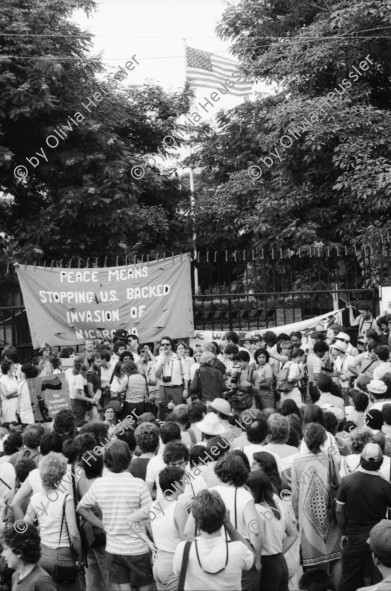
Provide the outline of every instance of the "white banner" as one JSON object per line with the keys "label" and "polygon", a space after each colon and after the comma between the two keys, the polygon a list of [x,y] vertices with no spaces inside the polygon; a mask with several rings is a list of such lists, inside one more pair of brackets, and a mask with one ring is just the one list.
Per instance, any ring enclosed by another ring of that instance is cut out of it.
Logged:
{"label": "white banner", "polygon": [[[271,331],[278,335],[282,333],[290,335],[290,333],[296,331],[305,332],[316,328],[317,325],[322,325],[324,331],[329,324],[334,323],[342,324],[342,309],[339,310],[330,312],[322,315],[298,322],[276,327],[269,327],[261,330],[247,331],[237,331],[239,336],[240,340],[255,339],[259,338],[264,333],[267,331]],[[211,341],[219,342],[223,340],[224,336],[229,330],[219,331],[200,330],[202,331],[195,331],[195,337],[190,340],[190,345],[193,347],[198,344],[202,345],[204,342]]]}
{"label": "white banner", "polygon": [[381,288],[380,310],[380,315],[382,316],[387,314],[391,315],[391,286],[381,287]]}

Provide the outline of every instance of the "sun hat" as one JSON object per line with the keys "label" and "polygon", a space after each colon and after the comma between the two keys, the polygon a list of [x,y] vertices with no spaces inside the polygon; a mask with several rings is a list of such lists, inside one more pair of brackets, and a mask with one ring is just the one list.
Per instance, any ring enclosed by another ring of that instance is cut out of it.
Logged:
{"label": "sun hat", "polygon": [[348,344],[344,341],[339,341],[330,345],[331,349],[332,348],[346,353]]}
{"label": "sun hat", "polygon": [[213,402],[208,402],[207,405],[217,411],[228,416],[233,416],[230,405],[228,401],[221,398],[217,398],[212,401]]}
{"label": "sun hat", "polygon": [[202,421],[196,423],[196,427],[203,433],[207,435],[217,436],[218,435],[222,435],[225,431],[224,427],[215,413],[211,412],[206,415]]}
{"label": "sun hat", "polygon": [[382,519],[379,523],[374,526],[371,530],[368,542],[370,546],[373,553],[381,560],[382,558],[388,561],[390,560],[391,552],[391,521],[387,519]]}
{"label": "sun hat", "polygon": [[335,338],[336,340],[340,340],[348,342],[350,342],[350,337],[347,333],[341,332],[339,332]]}
{"label": "sun hat", "polygon": [[383,458],[383,454],[379,444],[375,443],[367,443],[364,447],[361,453],[361,458],[367,461],[372,462],[378,462]]}
{"label": "sun hat", "polygon": [[386,392],[387,391],[387,387],[385,383],[381,380],[376,379],[372,379],[367,385],[367,390],[372,393],[375,394],[382,394]]}

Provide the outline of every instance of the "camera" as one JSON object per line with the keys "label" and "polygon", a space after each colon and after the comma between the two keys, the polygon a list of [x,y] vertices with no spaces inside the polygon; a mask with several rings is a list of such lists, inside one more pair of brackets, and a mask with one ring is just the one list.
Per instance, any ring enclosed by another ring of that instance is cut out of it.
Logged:
{"label": "camera", "polygon": [[171,382],[171,377],[169,376],[163,376],[162,378],[162,382],[164,383],[168,383]]}

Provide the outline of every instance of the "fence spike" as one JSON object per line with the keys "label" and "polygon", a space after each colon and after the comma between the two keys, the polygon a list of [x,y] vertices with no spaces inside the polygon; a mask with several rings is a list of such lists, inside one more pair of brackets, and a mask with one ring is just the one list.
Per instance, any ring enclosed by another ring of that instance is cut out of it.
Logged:
{"label": "fence spike", "polygon": [[105,257],[104,262],[104,267],[106,267],[107,257]]}
{"label": "fence spike", "polygon": [[156,262],[158,262],[159,258],[159,253],[157,253],[156,256]]}
{"label": "fence spike", "polygon": [[71,259],[69,261],[69,268],[71,268],[71,263],[73,259],[73,257],[71,257]]}
{"label": "fence spike", "polygon": [[86,266],[88,269],[89,265],[89,258],[88,256],[86,263]]}
{"label": "fence spike", "polygon": [[150,260],[149,262],[150,256],[148,252],[147,259],[147,265],[149,265],[149,264]]}
{"label": "fence spike", "polygon": [[214,251],[214,262],[217,262],[217,251]]}
{"label": "fence spike", "polygon": [[46,268],[46,259],[44,262],[44,271]]}
{"label": "fence spike", "polygon": [[51,269],[50,269],[52,272],[54,261],[54,260],[52,260],[51,265]]}
{"label": "fence spike", "polygon": [[163,262],[165,262],[165,258],[166,254],[164,251],[163,256]]}
{"label": "fence spike", "polygon": [[207,251],[206,263],[207,262],[209,262],[209,251]]}
{"label": "fence spike", "polygon": [[247,257],[246,251],[247,250],[243,250],[243,261],[246,261],[246,255]]}
{"label": "fence spike", "polygon": [[34,263],[34,271],[36,271],[36,260]]}
{"label": "fence spike", "polygon": [[116,260],[116,265],[118,268],[119,264],[118,266],[119,258],[117,255]]}

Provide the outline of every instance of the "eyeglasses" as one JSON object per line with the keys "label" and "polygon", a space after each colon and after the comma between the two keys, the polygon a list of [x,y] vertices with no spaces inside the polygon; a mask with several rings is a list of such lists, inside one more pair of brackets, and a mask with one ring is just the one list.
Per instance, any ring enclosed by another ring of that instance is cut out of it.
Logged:
{"label": "eyeglasses", "polygon": [[172,346],[168,343],[161,343],[162,348],[163,347],[167,347]]}

